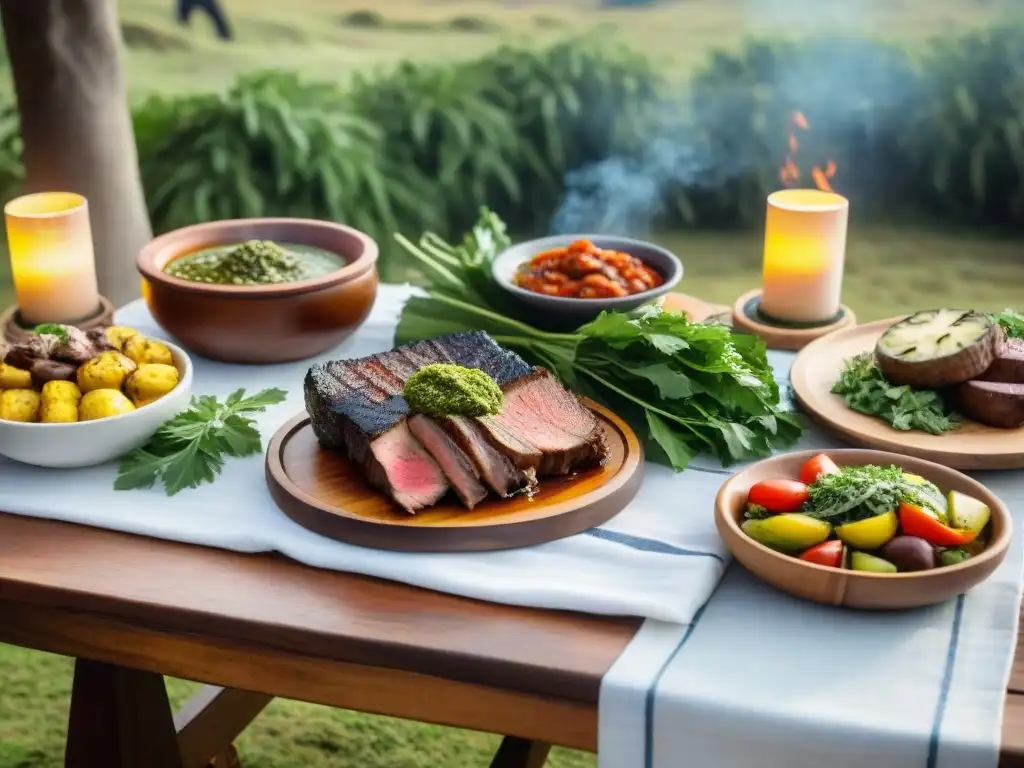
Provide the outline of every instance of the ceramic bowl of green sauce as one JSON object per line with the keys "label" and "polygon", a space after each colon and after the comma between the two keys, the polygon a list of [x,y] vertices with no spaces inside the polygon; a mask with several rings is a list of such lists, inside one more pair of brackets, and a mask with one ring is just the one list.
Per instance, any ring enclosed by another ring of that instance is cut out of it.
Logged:
{"label": "ceramic bowl of green sauce", "polygon": [[372,309],[377,290],[377,243],[365,233],[340,224],[306,219],[264,218],[209,222],[172,231],[153,240],[140,253],[136,264],[142,277],[143,296],[157,323],[187,349],[199,355],[227,362],[267,364],[306,359],[330,350],[359,327]]}

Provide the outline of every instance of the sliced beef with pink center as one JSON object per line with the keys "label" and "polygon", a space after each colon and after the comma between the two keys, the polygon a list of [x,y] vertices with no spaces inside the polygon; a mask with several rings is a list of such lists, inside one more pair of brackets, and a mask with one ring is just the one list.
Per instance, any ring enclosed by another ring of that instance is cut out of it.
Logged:
{"label": "sliced beef with pink center", "polygon": [[405,511],[412,513],[436,503],[449,490],[449,484],[442,470],[423,446],[411,433],[407,421],[403,419],[388,430],[369,441],[355,426],[346,426],[344,431],[345,445],[349,458],[361,466],[367,480],[390,496]]}
{"label": "sliced beef with pink center", "polygon": [[504,386],[504,404],[500,414],[477,419],[493,445],[510,457],[519,468],[534,468],[538,475],[565,474],[582,465],[601,462],[607,458],[608,450],[602,427],[593,412],[586,408],[545,369],[535,368],[531,373]]}
{"label": "sliced beef with pink center", "polygon": [[419,440],[440,467],[453,489],[465,505],[470,509],[485,498],[488,492],[479,479],[477,470],[467,456],[433,418],[420,414],[416,414],[408,419],[409,428],[413,436]]}
{"label": "sliced beef with pink center", "polygon": [[536,483],[535,473],[532,469],[524,470],[517,468],[509,458],[491,445],[482,428],[475,419],[464,416],[452,416],[438,419],[438,423],[472,461],[483,480],[501,497],[507,497],[523,490],[531,489]]}

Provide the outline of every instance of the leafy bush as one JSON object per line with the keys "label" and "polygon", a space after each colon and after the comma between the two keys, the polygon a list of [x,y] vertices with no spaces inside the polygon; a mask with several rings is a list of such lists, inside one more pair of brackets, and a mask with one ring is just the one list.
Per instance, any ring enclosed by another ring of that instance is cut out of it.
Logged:
{"label": "leafy bush", "polygon": [[415,168],[398,167],[382,152],[383,138],[377,126],[352,112],[342,94],[332,85],[303,83],[290,74],[263,73],[244,77],[226,94],[172,100],[150,99],[136,111],[135,122],[143,179],[154,230],[160,232],[200,221],[259,216],[302,216],[345,222],[385,241],[401,223],[434,226],[430,188]]}
{"label": "leafy bush", "polygon": [[467,229],[475,219],[481,202],[499,198],[518,205],[522,198],[521,180],[524,163],[539,162],[520,139],[508,114],[485,98],[480,77],[470,66],[443,67],[405,62],[392,75],[355,78],[351,100],[353,109],[382,133],[384,154],[393,166],[405,169],[411,175],[421,175],[437,186],[424,197],[438,207],[443,233],[450,235]]}
{"label": "leafy bush", "polygon": [[491,204],[518,230],[546,229],[562,197],[567,173],[636,148],[645,132],[646,124],[642,119],[661,97],[666,84],[648,58],[609,40],[603,35],[563,41],[539,51],[506,46],[470,66],[483,78],[486,97],[509,117],[523,146],[520,179],[525,192],[522,207],[506,212],[512,201],[492,200]]}
{"label": "leafy bush", "polygon": [[909,159],[917,186],[914,197],[938,215],[969,223],[997,224],[1020,223],[1024,210],[1024,26],[1016,25],[966,33],[960,37],[934,39],[922,58],[922,83],[917,102],[900,136],[898,150]]}

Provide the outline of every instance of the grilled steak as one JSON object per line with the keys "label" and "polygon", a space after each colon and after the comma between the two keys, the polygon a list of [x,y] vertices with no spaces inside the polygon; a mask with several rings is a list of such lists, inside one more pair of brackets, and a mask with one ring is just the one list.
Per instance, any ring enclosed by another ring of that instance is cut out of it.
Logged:
{"label": "grilled steak", "polygon": [[343,451],[363,468],[368,480],[393,498],[401,506],[410,513],[434,503],[443,496],[449,486],[445,474],[431,455],[413,435],[405,421],[410,409],[401,394],[408,377],[427,364],[448,362],[483,370],[501,385],[509,383],[529,373],[530,367],[517,355],[498,346],[485,332],[467,332],[402,346],[388,352],[354,360],[331,361],[310,367],[304,382],[305,402],[314,432],[324,447]]}
{"label": "grilled steak", "polygon": [[1024,339],[1016,338],[1010,338],[1005,340],[1002,348],[989,368],[980,376],[978,380],[997,382],[1024,383]]}
{"label": "grilled steak", "polygon": [[416,414],[408,418],[407,423],[412,434],[429,453],[440,467],[452,488],[465,505],[470,510],[487,496],[488,491],[480,481],[478,471],[469,458],[435,420],[422,414]]}
{"label": "grilled steak", "polygon": [[384,492],[406,511],[412,514],[439,501],[449,489],[449,484],[443,471],[410,431],[407,421],[403,419],[389,429],[372,440],[368,440],[351,422],[344,427],[344,442],[349,458],[361,467],[364,475],[370,483]]}
{"label": "grilled steak", "polygon": [[522,469],[534,469],[538,475],[562,475],[582,465],[600,462],[607,458],[608,450],[603,430],[595,415],[586,408],[544,368],[534,368],[531,373],[502,387],[505,398],[501,413],[477,419],[490,441]]}
{"label": "grilled steak", "polygon": [[1024,383],[1018,383],[983,381],[970,381],[958,387],[959,408],[968,417],[983,424],[997,428],[1012,429],[1024,426]]}
{"label": "grilled steak", "polygon": [[494,448],[488,440],[482,428],[474,418],[463,416],[452,416],[439,419],[439,423],[465,454],[469,456],[482,478],[495,493],[502,497],[507,497],[519,491],[532,489],[536,482],[534,469],[522,470],[516,467],[509,458]]}

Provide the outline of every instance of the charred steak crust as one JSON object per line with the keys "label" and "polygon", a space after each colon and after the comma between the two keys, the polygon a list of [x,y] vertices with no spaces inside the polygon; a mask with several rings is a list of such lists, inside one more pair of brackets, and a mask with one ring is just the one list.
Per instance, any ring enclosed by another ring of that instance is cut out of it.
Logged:
{"label": "charred steak crust", "polygon": [[425,365],[448,362],[482,370],[500,385],[505,385],[528,374],[531,368],[516,354],[501,347],[482,330],[452,334],[437,339],[407,344],[386,352],[358,359],[326,362],[312,366],[305,377],[304,390],[306,404],[315,434],[323,445],[337,449],[342,443],[343,420],[349,420],[368,436],[382,433],[408,414],[410,409],[401,394],[408,377]]}
{"label": "charred steak crust", "polygon": [[989,368],[978,379],[985,381],[1015,383],[1024,384],[1024,339],[1016,338],[1009,338],[1005,340],[1002,348]]}

